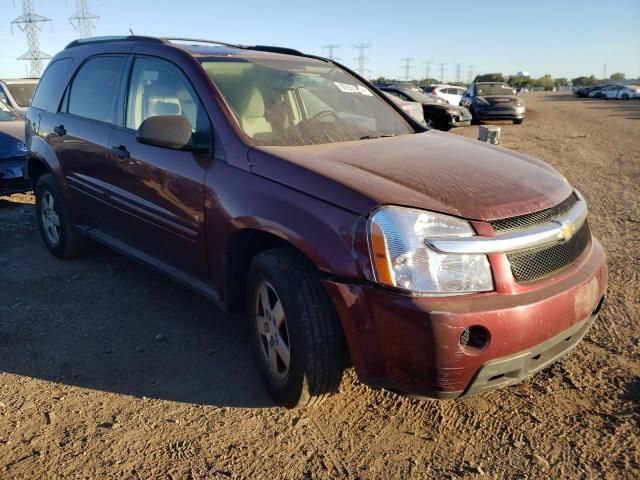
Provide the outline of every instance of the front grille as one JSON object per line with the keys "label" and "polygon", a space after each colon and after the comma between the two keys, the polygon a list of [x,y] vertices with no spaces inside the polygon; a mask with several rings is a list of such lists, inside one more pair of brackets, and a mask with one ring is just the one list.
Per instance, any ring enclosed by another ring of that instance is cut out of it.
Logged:
{"label": "front grille", "polygon": [[575,262],[585,250],[590,241],[590,231],[586,221],[569,241],[562,243],[530,250],[513,253],[507,255],[514,278],[517,282],[528,282],[541,279],[549,276],[566,268]]}
{"label": "front grille", "polygon": [[575,204],[577,200],[576,196],[572,193],[569,197],[559,204],[553,207],[541,211],[505,219],[495,220],[489,222],[494,229],[497,235],[505,234],[511,232],[529,229],[549,222],[568,212]]}

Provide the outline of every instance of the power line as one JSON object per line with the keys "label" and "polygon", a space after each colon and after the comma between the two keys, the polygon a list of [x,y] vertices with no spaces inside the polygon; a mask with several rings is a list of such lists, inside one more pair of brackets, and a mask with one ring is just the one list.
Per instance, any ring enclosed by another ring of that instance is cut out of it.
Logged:
{"label": "power line", "polygon": [[413,67],[411,64],[412,63],[414,59],[412,58],[405,58],[401,59],[404,64],[403,67],[405,74],[405,81],[409,82],[410,76],[410,72]]}
{"label": "power line", "polygon": [[95,28],[97,21],[100,17],[90,12],[88,5],[88,0],[76,0],[76,12],[69,20],[72,26],[79,32],[80,38],[87,38],[91,36],[92,30]]}
{"label": "power line", "polygon": [[354,44],[354,48],[358,50],[358,55],[355,59],[358,66],[356,71],[363,77],[365,76],[366,70],[365,66],[368,59],[365,55],[365,50],[371,47],[372,44],[366,44],[360,43],[362,44]]}
{"label": "power line", "polygon": [[441,62],[439,63],[440,69],[440,82],[443,83],[444,83],[444,79],[443,81],[444,75],[444,68],[446,64],[447,63]]}
{"label": "power line", "polygon": [[26,33],[28,46],[28,51],[17,58],[18,60],[29,61],[30,65],[28,76],[36,78],[40,78],[42,71],[42,61],[50,59],[52,57],[40,49],[38,34],[44,24],[52,21],[49,18],[36,14],[33,7],[33,0],[22,0],[22,14],[11,22],[11,26],[12,34],[14,25],[20,30]]}
{"label": "power line", "polygon": [[332,60],[339,60],[338,58],[334,56],[334,51],[342,46],[339,44],[328,44],[322,46],[323,50],[327,50],[328,52],[327,58],[331,59]]}

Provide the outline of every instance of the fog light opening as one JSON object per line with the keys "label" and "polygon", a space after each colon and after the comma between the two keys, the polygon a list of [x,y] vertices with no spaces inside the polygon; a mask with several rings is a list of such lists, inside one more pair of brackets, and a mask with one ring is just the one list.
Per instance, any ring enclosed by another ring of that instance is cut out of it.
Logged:
{"label": "fog light opening", "polygon": [[472,326],[465,329],[460,336],[460,344],[461,348],[465,353],[474,354],[481,352],[490,344],[490,334],[488,330],[481,326]]}

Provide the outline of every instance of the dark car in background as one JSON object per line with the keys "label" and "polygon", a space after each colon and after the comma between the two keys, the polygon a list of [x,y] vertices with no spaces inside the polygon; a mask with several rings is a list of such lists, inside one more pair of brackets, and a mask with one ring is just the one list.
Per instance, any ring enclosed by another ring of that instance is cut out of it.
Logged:
{"label": "dark car in background", "polygon": [[0,103],[4,103],[12,108],[21,115],[26,111],[30,104],[35,90],[40,80],[31,78],[23,78],[21,79],[10,79],[0,80]]}
{"label": "dark car in background", "polygon": [[[513,384],[550,364],[576,345],[596,320],[608,280],[604,249],[591,233],[585,199],[555,170],[543,162],[520,153],[427,128],[412,119],[364,78],[332,61],[286,48],[133,36],[75,41],[51,60],[27,113],[28,170],[36,195],[35,215],[45,247],[62,259],[83,253],[88,238],[142,261],[203,294],[231,313],[244,313],[256,365],[265,386],[278,402],[291,408],[319,403],[338,390],[345,366],[350,364],[365,384],[424,397],[453,399]],[[215,359],[201,368],[216,368]]]}
{"label": "dark car in background", "polygon": [[473,118],[474,123],[478,123],[485,120],[512,120],[514,124],[520,124],[524,121],[526,110],[526,105],[523,100],[516,95],[513,88],[506,83],[500,82],[480,82],[470,85],[460,101],[460,105],[469,109]]}
{"label": "dark car in background", "polygon": [[27,149],[24,142],[25,130],[24,118],[17,114],[13,109],[0,101],[0,196],[9,194],[26,192],[31,190],[30,184],[26,177],[26,155]]}
{"label": "dark car in background", "polygon": [[471,114],[466,108],[449,104],[441,99],[436,100],[416,89],[392,85],[379,87],[384,92],[388,93],[406,101],[420,103],[423,107],[425,120],[438,130],[449,131],[451,128],[470,125],[472,118]]}

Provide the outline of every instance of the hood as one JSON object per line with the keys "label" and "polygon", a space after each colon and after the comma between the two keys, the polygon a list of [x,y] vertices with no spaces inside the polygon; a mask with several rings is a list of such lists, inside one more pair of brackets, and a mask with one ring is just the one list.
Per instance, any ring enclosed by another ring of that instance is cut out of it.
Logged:
{"label": "hood", "polygon": [[447,110],[457,112],[461,114],[469,114],[469,110],[467,108],[460,106],[452,104],[448,104],[450,105],[446,105]]}
{"label": "hood", "polygon": [[385,204],[403,205],[450,214],[469,219],[492,220],[526,214],[555,206],[571,194],[572,188],[562,176],[544,162],[510,150],[433,130],[427,132],[394,137],[321,145],[293,147],[257,147],[249,151],[249,161],[252,172],[304,192],[345,209],[365,215],[377,206]]}
{"label": "hood", "polygon": [[25,124],[23,120],[0,122],[0,158],[4,158],[26,156],[26,148],[24,144],[25,134]]}

